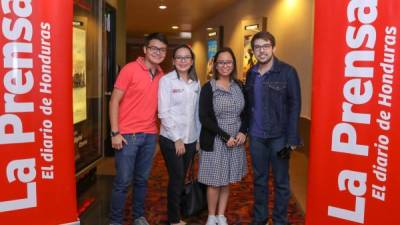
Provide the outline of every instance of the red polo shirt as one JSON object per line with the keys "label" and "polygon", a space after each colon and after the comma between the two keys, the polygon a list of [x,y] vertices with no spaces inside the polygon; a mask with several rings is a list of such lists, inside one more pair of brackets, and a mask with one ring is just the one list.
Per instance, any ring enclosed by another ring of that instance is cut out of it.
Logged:
{"label": "red polo shirt", "polygon": [[141,132],[154,134],[158,133],[157,120],[158,91],[159,81],[163,73],[162,69],[158,67],[156,76],[152,79],[149,71],[144,62],[143,57],[139,57],[136,61],[130,63],[123,67],[117,78],[114,87],[124,91],[124,96],[120,102],[119,113],[119,130],[121,134],[137,133]]}

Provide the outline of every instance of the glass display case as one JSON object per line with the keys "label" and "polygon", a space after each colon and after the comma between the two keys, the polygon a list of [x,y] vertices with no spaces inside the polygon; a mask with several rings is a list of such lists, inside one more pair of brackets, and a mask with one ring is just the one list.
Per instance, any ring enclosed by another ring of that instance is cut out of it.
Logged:
{"label": "glass display case", "polygon": [[73,34],[73,102],[75,161],[77,175],[94,165],[103,156],[102,117],[103,119],[102,95],[103,91],[102,84],[102,26],[102,1],[88,0],[75,0],[74,5]]}

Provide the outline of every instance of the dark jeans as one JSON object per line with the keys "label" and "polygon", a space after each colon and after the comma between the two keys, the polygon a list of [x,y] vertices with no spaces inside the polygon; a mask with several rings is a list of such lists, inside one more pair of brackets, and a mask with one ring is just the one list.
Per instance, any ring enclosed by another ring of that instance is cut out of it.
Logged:
{"label": "dark jeans", "polygon": [[123,149],[119,150],[115,150],[115,154],[116,176],[114,180],[113,188],[111,198],[110,223],[121,224],[123,223],[123,214],[126,196],[129,185],[133,182],[132,208],[133,218],[135,219],[144,216],[144,203],[147,190],[147,180],[151,170],[152,162],[154,157],[157,135],[153,134],[138,133],[136,134],[129,134],[123,135],[129,144],[123,144]]}
{"label": "dark jeans", "polygon": [[269,189],[268,191],[269,168],[271,167],[274,178],[275,196],[275,202],[272,217],[274,225],[284,225],[288,224],[287,214],[288,210],[288,204],[290,196],[289,173],[289,159],[281,159],[277,157],[277,152],[285,146],[284,138],[273,138],[267,139],[255,137],[250,137],[250,151],[252,159],[254,178],[254,200],[255,198],[253,217],[254,221],[263,222],[267,220],[269,214],[268,207]]}
{"label": "dark jeans", "polygon": [[175,147],[175,143],[169,139],[168,139],[160,135],[159,141],[162,154],[166,163],[167,168],[169,177],[168,187],[167,208],[168,219],[169,223],[180,223],[180,209],[181,197],[183,190],[186,175],[189,165],[193,158],[196,150],[196,142],[188,144],[185,144],[185,148],[186,152],[181,156],[176,155]]}

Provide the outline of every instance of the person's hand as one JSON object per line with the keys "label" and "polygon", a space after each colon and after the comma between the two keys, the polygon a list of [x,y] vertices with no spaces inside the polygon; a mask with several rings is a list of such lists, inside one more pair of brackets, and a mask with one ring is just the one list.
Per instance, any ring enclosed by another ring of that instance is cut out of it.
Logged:
{"label": "person's hand", "polygon": [[236,139],[236,145],[239,145],[237,146],[244,144],[244,143],[246,140],[246,136],[241,132],[239,132],[236,136],[235,141]]}
{"label": "person's hand", "polygon": [[234,147],[236,144],[236,140],[232,137],[230,137],[226,144],[228,148],[229,147]]}
{"label": "person's hand", "polygon": [[121,150],[123,148],[123,144],[127,144],[127,142],[125,138],[120,134],[118,134],[113,137],[112,138],[112,148],[116,149],[117,150]]}
{"label": "person's hand", "polygon": [[181,139],[177,139],[179,140],[175,141],[175,145],[176,155],[179,156],[183,155],[185,152],[185,146],[182,140]]}
{"label": "person's hand", "polygon": [[278,158],[286,160],[290,158],[290,155],[292,150],[290,146],[287,146],[283,148],[279,151],[277,153]]}
{"label": "person's hand", "polygon": [[196,143],[196,151],[199,152],[200,150],[200,144],[198,140]]}

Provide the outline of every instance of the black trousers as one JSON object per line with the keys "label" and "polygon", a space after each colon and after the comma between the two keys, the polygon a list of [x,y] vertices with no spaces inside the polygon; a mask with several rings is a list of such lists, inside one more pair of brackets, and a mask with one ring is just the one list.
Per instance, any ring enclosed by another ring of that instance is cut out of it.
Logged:
{"label": "black trousers", "polygon": [[191,161],[193,158],[196,151],[196,142],[185,144],[185,155],[177,156],[175,148],[175,143],[169,139],[162,136],[160,136],[159,139],[160,148],[167,167],[169,177],[167,199],[167,211],[168,219],[169,223],[180,223],[180,209],[181,197],[183,190],[185,179],[186,174]]}

